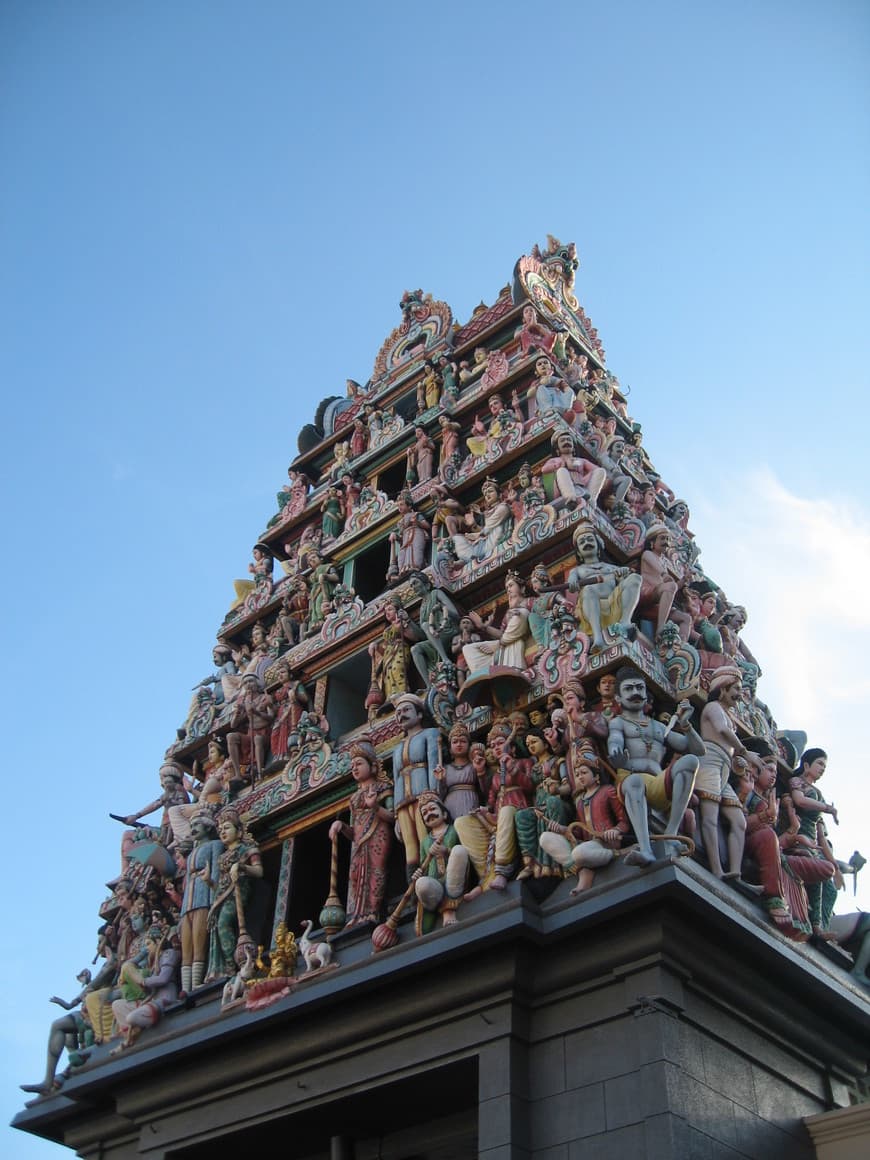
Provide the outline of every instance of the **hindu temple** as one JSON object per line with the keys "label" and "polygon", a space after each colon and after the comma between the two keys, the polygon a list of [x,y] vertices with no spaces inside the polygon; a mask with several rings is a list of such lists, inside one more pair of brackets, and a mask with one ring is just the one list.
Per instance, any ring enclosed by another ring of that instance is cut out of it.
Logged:
{"label": "hindu temple", "polygon": [[598,335],[577,297],[577,250],[552,237],[517,260],[510,283],[464,321],[422,289],[405,292],[366,382],[350,379],[306,418],[274,507],[252,531],[247,577],[225,579],[230,607],[178,689],[178,714],[142,808],[116,819],[120,853],[93,895],[98,960],[47,1028],[46,1074],[31,1077],[15,1127],[61,1143],[81,1157],[216,1160],[231,1155],[402,1160],[753,1157],[811,1160],[868,1154],[868,916],[833,914],[838,890],[863,861],[832,848],[833,808],[818,785],[827,759],[797,728],[782,728],[758,693],[760,666],[744,637],[748,612],[706,572],[687,500],[673,492],[633,412]]}

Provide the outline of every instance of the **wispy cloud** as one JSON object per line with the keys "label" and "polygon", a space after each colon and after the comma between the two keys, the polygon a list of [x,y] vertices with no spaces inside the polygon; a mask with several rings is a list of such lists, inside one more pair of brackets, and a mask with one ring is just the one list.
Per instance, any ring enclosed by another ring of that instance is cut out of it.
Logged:
{"label": "wispy cloud", "polygon": [[[768,703],[780,727],[806,730],[810,745],[820,745],[829,752],[829,771],[821,788],[840,810],[840,826],[831,829],[837,855],[845,860],[862,841],[869,848],[866,823],[870,810],[870,772],[864,733],[870,707],[870,599],[863,590],[870,575],[870,520],[852,500],[803,496],[790,491],[767,466],[742,479],[732,480],[726,497],[708,495],[693,506],[693,526],[702,550],[701,563],[712,578],[724,588],[730,599],[746,605],[750,620],[742,635],[763,668],[758,694]],[[870,876],[858,895],[862,907],[870,910]],[[837,910],[854,908],[842,894]]]}

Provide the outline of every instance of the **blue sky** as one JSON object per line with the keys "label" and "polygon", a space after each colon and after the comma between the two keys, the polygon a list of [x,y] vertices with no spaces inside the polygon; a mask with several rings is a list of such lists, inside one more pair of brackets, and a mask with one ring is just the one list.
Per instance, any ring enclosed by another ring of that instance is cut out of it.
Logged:
{"label": "blue sky", "polygon": [[[864,2],[552,3],[542,10],[512,2],[303,6],[262,2],[5,2],[0,7],[0,380],[3,384],[7,757],[13,908],[4,943],[3,1098],[7,1120],[20,1105],[17,1082],[40,1077],[52,994],[72,995],[77,971],[91,958],[103,883],[116,872],[120,828],[105,815],[137,809],[155,795],[157,764],[185,714],[190,687],[209,671],[212,641],[295,452],[295,435],[321,398],[369,376],[380,342],[398,322],[401,292],[418,286],[449,302],[460,321],[509,281],[516,258],[551,233],[579,247],[578,296],[599,332],[659,471],[690,504],[706,570],[751,612],[745,637],[766,671],[759,690],[782,725],[806,729],[831,755],[824,789],[844,815],[835,846],[844,858],[866,838],[866,756],[859,721],[869,699],[870,612],[863,591],[870,555],[864,434],[867,428],[870,11]],[[59,1149],[5,1132],[12,1156],[59,1155]]]}

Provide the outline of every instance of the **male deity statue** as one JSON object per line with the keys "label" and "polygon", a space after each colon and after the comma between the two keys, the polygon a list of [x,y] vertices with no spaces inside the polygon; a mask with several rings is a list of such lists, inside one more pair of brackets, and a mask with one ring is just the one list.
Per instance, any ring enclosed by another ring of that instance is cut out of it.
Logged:
{"label": "male deity statue", "polygon": [[217,824],[211,812],[205,808],[200,808],[191,817],[190,824],[194,845],[188,857],[181,906],[179,927],[181,943],[181,987],[186,994],[203,984],[208,958],[209,934],[207,924],[209,910],[215,898],[216,886],[220,875],[219,858],[225,847],[217,836]]}
{"label": "male deity statue", "polygon": [[[655,861],[649,834],[648,805],[660,812],[670,809],[665,837],[675,838],[692,792],[700,757],[705,753],[704,742],[690,724],[691,706],[688,701],[680,701],[673,719],[668,727],[645,713],[648,694],[645,679],[633,669],[625,667],[617,671],[617,698],[622,712],[609,720],[608,754],[616,769],[616,779],[639,846],[626,855],[626,864],[645,866]],[[661,764],[668,747],[680,754],[665,773]],[[677,842],[667,842],[666,849],[670,854],[679,848]],[[676,725],[686,729],[685,733],[674,731]]]}
{"label": "male deity statue", "polygon": [[417,807],[428,834],[421,843],[421,857],[428,860],[425,871],[419,866],[412,876],[419,906],[417,923],[418,933],[423,933],[434,926],[435,915],[440,913],[443,927],[456,923],[456,911],[463,899],[469,863],[468,853],[461,844],[446,807],[437,794],[426,790],[420,797]]}
{"label": "male deity statue", "polygon": [[[730,665],[719,668],[710,680],[708,700],[701,713],[700,734],[705,746],[694,788],[700,800],[701,836],[711,871],[719,878],[739,878],[746,835],[746,819],[737,794],[728,782],[732,767],[741,772],[747,768],[746,750],[736,733],[731,713],[739,701],[742,691],[742,677],[739,668]],[[729,870],[723,874],[719,849],[719,823],[721,819],[727,834]]]}
{"label": "male deity statue", "polygon": [[425,638],[411,646],[411,658],[424,683],[428,685],[430,672],[439,661],[453,664],[448,650],[459,629],[461,614],[450,597],[441,587],[433,587],[424,573],[412,572],[408,579],[415,596],[420,595],[421,601],[418,612],[418,624]]}
{"label": "male deity statue", "polygon": [[568,577],[569,590],[579,593],[577,608],[583,614],[579,618],[582,628],[588,626],[592,636],[594,648],[603,649],[606,645],[602,628],[609,627],[631,637],[635,630],[631,618],[637,606],[641,589],[641,577],[626,567],[603,562],[600,558],[603,542],[592,525],[586,522],[578,524],[574,534],[574,544],[579,564],[571,570]]}
{"label": "male deity statue", "polygon": [[242,691],[236,702],[230,723],[232,731],[227,735],[227,745],[237,781],[242,782],[241,764],[246,764],[252,771],[249,775],[251,781],[255,780],[254,773],[261,776],[266,766],[270,735],[275,713],[273,697],[262,690],[259,679],[255,673],[246,673],[243,678]]}
{"label": "male deity statue", "polygon": [[405,693],[393,699],[397,722],[404,733],[404,740],[394,747],[392,755],[392,773],[394,785],[394,808],[396,816],[396,835],[405,847],[406,866],[409,879],[420,863],[420,845],[428,833],[417,806],[419,796],[427,790],[437,791],[436,767],[442,764],[440,752],[440,731],[435,727],[423,728],[424,702],[415,694]]}
{"label": "male deity statue", "polygon": [[570,432],[563,429],[555,433],[552,439],[554,456],[546,461],[542,467],[543,473],[553,473],[555,477],[555,490],[569,506],[576,506],[581,499],[594,506],[603,487],[607,480],[607,474],[604,468],[596,465],[585,457],[576,455],[574,438]]}

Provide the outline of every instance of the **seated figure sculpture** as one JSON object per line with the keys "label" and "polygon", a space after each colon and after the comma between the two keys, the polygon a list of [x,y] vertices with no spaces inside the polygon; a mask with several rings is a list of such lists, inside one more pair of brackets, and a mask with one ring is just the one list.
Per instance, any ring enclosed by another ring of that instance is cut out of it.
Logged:
{"label": "seated figure sculpture", "polygon": [[535,380],[529,388],[529,400],[534,402],[534,412],[542,418],[553,418],[557,416],[571,425],[585,417],[585,408],[582,401],[568,383],[555,373],[553,364],[549,358],[541,357],[535,363]]}
{"label": "seated figure sculpture", "polygon": [[[645,678],[626,666],[617,672],[617,697],[622,713],[609,719],[608,754],[616,770],[615,777],[637,840],[637,848],[626,855],[626,864],[645,866],[655,861],[649,833],[648,806],[660,811],[670,810],[664,837],[672,839],[665,844],[668,853],[679,852],[678,829],[692,792],[699,761],[705,750],[703,741],[690,724],[692,708],[687,700],[677,706],[674,723],[686,729],[684,734],[645,714],[648,693]],[[680,754],[665,773],[661,763],[668,747]]]}
{"label": "seated figure sculpture", "polygon": [[586,458],[575,454],[574,438],[570,432],[563,429],[553,434],[552,443],[555,454],[542,465],[543,473],[553,473],[555,477],[555,489],[559,496],[570,506],[576,506],[580,500],[586,500],[590,505],[594,505],[607,479],[606,470]]}
{"label": "seated figure sculpture", "polygon": [[[465,513],[464,522],[469,531],[453,535],[453,545],[456,556],[463,562],[478,562],[491,558],[511,534],[513,522],[512,512],[509,504],[501,498],[498,486],[494,480],[487,478],[482,485],[482,505],[474,505]],[[482,519],[482,526],[478,527],[476,516]]]}
{"label": "seated figure sculpture", "polygon": [[592,636],[593,648],[603,649],[606,645],[602,629],[609,628],[630,637],[635,631],[631,618],[637,606],[641,588],[641,577],[627,568],[602,561],[599,554],[603,551],[603,542],[592,525],[584,522],[577,525],[573,538],[578,564],[568,573],[568,590],[579,593],[575,614],[582,629]]}

